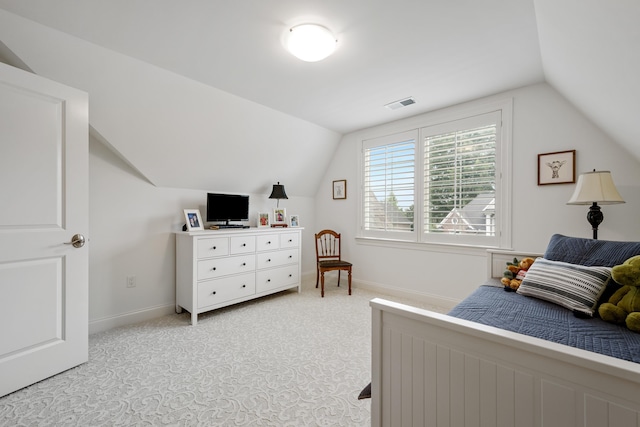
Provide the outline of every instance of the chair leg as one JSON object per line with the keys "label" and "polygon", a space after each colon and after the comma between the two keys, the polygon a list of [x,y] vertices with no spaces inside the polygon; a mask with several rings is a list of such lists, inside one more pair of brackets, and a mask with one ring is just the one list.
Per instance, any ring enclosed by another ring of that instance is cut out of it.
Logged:
{"label": "chair leg", "polygon": [[341,270],[338,270],[338,281],[337,285],[339,288],[340,284],[340,276]]}
{"label": "chair leg", "polygon": [[321,290],[321,297],[324,297],[324,271],[320,274]]}
{"label": "chair leg", "polygon": [[348,285],[349,291],[348,289],[348,293],[350,296],[352,292],[351,291],[352,272],[351,268],[349,268],[348,273]]}
{"label": "chair leg", "polygon": [[318,288],[319,279],[319,275],[320,269],[318,266],[316,269],[317,276],[316,279],[316,283],[315,287]]}

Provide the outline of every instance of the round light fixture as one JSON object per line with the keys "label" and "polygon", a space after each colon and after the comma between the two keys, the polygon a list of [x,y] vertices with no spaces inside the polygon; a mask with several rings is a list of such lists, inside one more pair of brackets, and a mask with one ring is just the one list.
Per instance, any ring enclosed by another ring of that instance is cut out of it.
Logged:
{"label": "round light fixture", "polygon": [[287,42],[287,48],[292,54],[303,61],[312,62],[319,61],[329,56],[335,51],[337,42],[332,33],[325,27],[315,24],[301,24],[290,29],[290,33]]}

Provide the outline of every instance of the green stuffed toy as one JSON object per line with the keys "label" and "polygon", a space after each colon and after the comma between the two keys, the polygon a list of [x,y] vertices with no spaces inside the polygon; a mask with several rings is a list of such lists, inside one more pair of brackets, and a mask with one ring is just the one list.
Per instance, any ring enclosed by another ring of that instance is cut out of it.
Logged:
{"label": "green stuffed toy", "polygon": [[598,310],[601,318],[608,322],[620,324],[625,324],[631,331],[640,332],[640,256],[634,256],[623,263],[612,268],[612,277],[615,281],[623,286],[611,296],[608,303],[603,303]]}

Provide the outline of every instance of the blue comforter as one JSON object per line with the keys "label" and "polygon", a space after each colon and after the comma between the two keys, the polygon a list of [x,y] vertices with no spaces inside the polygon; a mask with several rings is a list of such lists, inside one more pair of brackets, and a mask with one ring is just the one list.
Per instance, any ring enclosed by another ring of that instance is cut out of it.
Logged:
{"label": "blue comforter", "polygon": [[505,292],[501,286],[482,285],[452,310],[448,314],[455,317],[539,338],[630,361],[640,363],[640,334],[629,331],[626,327],[605,322],[598,318],[576,318],[571,311],[551,303],[533,298],[520,295],[514,292]]}

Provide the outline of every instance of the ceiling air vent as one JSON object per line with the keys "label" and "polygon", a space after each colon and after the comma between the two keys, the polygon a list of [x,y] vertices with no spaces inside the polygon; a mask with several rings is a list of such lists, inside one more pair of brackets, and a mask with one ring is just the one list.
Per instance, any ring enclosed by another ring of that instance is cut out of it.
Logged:
{"label": "ceiling air vent", "polygon": [[385,107],[389,109],[394,110],[405,107],[416,103],[413,97],[409,97],[404,99],[396,101],[390,103],[385,105]]}

